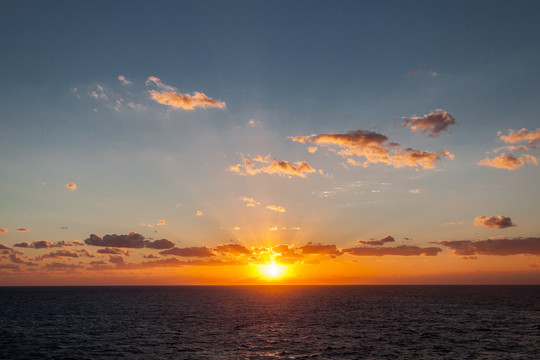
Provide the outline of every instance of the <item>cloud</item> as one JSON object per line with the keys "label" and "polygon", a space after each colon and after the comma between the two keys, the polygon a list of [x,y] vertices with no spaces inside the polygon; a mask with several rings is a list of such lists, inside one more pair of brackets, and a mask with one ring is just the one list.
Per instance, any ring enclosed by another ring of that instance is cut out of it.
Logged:
{"label": "cloud", "polygon": [[43,240],[39,240],[37,241],[33,241],[32,243],[26,242],[19,243],[14,245],[15,247],[30,248],[38,249],[58,247],[72,247],[82,245],[82,243],[76,240],[72,242],[71,243],[63,240],[55,243]]}
{"label": "cloud", "polygon": [[203,108],[210,107],[225,108],[226,106],[225,102],[217,101],[207,96],[203,93],[197,92],[196,91],[191,95],[178,93],[176,88],[163,84],[159,78],[150,76],[145,84],[149,85],[154,84],[163,90],[159,91],[152,90],[149,92],[152,99],[161,104],[185,110],[192,110],[199,106]]}
{"label": "cloud", "polygon": [[261,122],[253,119],[250,119],[248,122],[248,126],[250,127],[254,127],[261,124]]}
{"label": "cloud", "polygon": [[67,188],[72,191],[78,190],[77,189],[77,188],[76,184],[73,183],[69,183],[65,185],[66,187]]}
{"label": "cloud", "polygon": [[30,232],[30,229],[24,228],[19,228],[15,231],[22,232]]}
{"label": "cloud", "polygon": [[390,255],[395,256],[418,256],[422,255],[429,256],[435,256],[442,250],[437,247],[426,247],[424,248],[416,246],[412,246],[402,245],[403,246],[391,247],[357,247],[345,249],[343,251],[344,253],[348,253],[352,255],[359,256],[386,256]]}
{"label": "cloud", "polygon": [[444,227],[456,225],[463,225],[464,223],[463,221],[460,221],[456,222],[449,222],[443,223],[438,226],[443,227]]}
{"label": "cloud", "polygon": [[203,246],[204,247],[194,247],[180,248],[176,247],[166,250],[160,252],[159,254],[164,255],[170,255],[186,257],[211,257],[215,255],[211,249]]}
{"label": "cloud", "polygon": [[39,256],[34,259],[38,260],[42,260],[46,258],[56,258],[69,257],[76,258],[81,256],[94,257],[89,251],[85,249],[73,250],[61,249],[63,250],[56,250],[50,253],[44,254]]}
{"label": "cloud", "polygon": [[[238,164],[229,166],[230,171],[235,172],[241,175],[256,175],[262,173],[271,174],[275,174],[292,178],[292,176],[297,176],[302,178],[306,178],[306,174],[317,172],[308,163],[304,161],[293,163],[284,160],[279,161],[269,155],[263,158],[262,156],[258,155],[250,159],[244,158],[243,164]],[[257,162],[261,166],[255,167]]]}
{"label": "cloud", "polygon": [[204,213],[198,210],[197,210],[195,215],[198,216],[203,216],[204,214]]}
{"label": "cloud", "polygon": [[286,212],[286,209],[281,206],[270,205],[266,207],[267,209],[278,212]]}
{"label": "cloud", "polygon": [[372,246],[381,246],[389,242],[395,242],[395,239],[391,236],[389,235],[379,240],[372,239],[370,240],[359,240],[358,243]]}
{"label": "cloud", "polygon": [[175,245],[172,241],[165,239],[159,239],[161,240],[148,241],[150,240],[145,240],[145,246],[146,248],[157,249],[161,250],[162,249],[169,249],[174,247]]}
{"label": "cloud", "polygon": [[318,147],[308,147],[308,152],[311,153],[315,153],[318,149]]}
{"label": "cloud", "polygon": [[515,143],[524,141],[528,141],[528,144],[533,147],[536,147],[537,143],[540,142],[540,128],[533,133],[524,128],[523,128],[517,132],[511,129],[508,131],[508,135],[502,135],[498,138],[506,143]]}
{"label": "cloud", "polygon": [[20,266],[13,264],[0,264],[0,269],[4,270],[19,271],[20,271]]}
{"label": "cloud", "polygon": [[517,158],[511,153],[507,155],[503,153],[499,156],[491,159],[487,158],[481,160],[476,164],[498,168],[503,169],[514,170],[522,166],[526,163],[533,163],[536,165],[539,163],[535,157],[528,154],[523,154]]}
{"label": "cloud", "polygon": [[493,149],[492,152],[496,153],[500,151],[505,150],[512,152],[513,151],[528,151],[528,148],[524,145],[515,146],[511,145],[506,145],[508,146],[502,146],[498,148]]}
{"label": "cloud", "polygon": [[426,169],[434,168],[440,157],[437,153],[425,151],[421,151],[410,148],[400,148],[401,145],[393,142],[388,142],[388,138],[385,135],[370,131],[360,130],[356,130],[341,134],[322,134],[316,135],[291,137],[292,141],[303,143],[313,143],[329,147],[339,155],[345,157],[355,156],[364,157],[366,161],[362,162],[358,162],[353,159],[347,162],[353,165],[360,165],[365,167],[372,163],[384,163],[399,168],[404,166],[415,167],[420,167]]}
{"label": "cloud", "polygon": [[15,253],[13,253],[9,255],[10,260],[14,263],[19,264],[23,264],[29,266],[37,266],[37,264],[30,261],[27,261],[25,260],[17,254]]}
{"label": "cloud", "polygon": [[244,202],[246,202],[246,207],[255,207],[256,205],[260,205],[260,203],[259,202],[255,200],[251,197],[249,197],[243,196],[239,198]]}
{"label": "cloud", "polygon": [[310,242],[305,245],[301,247],[298,248],[302,250],[302,254],[307,255],[311,254],[332,255],[338,255],[336,256],[342,255],[342,252],[338,249],[337,249],[336,245],[325,245],[318,243],[319,244],[314,244]]}
{"label": "cloud", "polygon": [[105,235],[101,237],[95,234],[91,234],[89,238],[84,241],[88,245],[107,247],[135,248],[141,248],[145,247],[145,238],[140,234],[131,231],[128,235],[119,235],[115,234]]}
{"label": "cloud", "polygon": [[251,254],[251,251],[247,248],[242,245],[238,244],[230,243],[228,244],[224,244],[218,245],[214,250],[222,253],[239,254]]}
{"label": "cloud", "polygon": [[82,267],[81,265],[62,263],[58,262],[55,262],[51,263],[45,264],[45,267],[50,270],[56,271],[69,270],[74,270],[78,269]]}
{"label": "cloud", "polygon": [[474,226],[483,226],[491,228],[497,228],[501,229],[509,227],[516,226],[512,221],[510,217],[506,217],[502,215],[496,216],[479,216],[474,219]]}
{"label": "cloud", "polygon": [[6,228],[0,228],[0,233],[8,233],[8,229]]}
{"label": "cloud", "polygon": [[118,266],[121,266],[125,264],[125,262],[124,258],[120,255],[109,255],[109,262],[112,263],[113,263]]}
{"label": "cloud", "polygon": [[454,117],[447,112],[439,109],[434,112],[429,114],[422,117],[413,117],[409,118],[403,117],[404,123],[400,126],[405,127],[409,127],[411,131],[420,131],[423,133],[428,133],[428,137],[437,137],[444,131],[448,131],[449,127],[457,123]]}
{"label": "cloud", "polygon": [[408,193],[415,194],[419,194],[421,193],[421,189],[412,189],[408,191],[410,192]]}
{"label": "cloud", "polygon": [[166,221],[164,219],[160,219],[157,224],[157,226],[162,226],[166,225]]}
{"label": "cloud", "polygon": [[494,255],[498,256],[521,255],[533,255],[540,256],[540,237],[530,237],[528,238],[508,238],[492,240],[491,239],[475,241],[471,240],[440,241],[439,243],[450,248],[455,255],[467,256],[472,255]]}
{"label": "cloud", "polygon": [[118,248],[106,248],[104,249],[99,249],[98,248],[97,253],[102,254],[117,255],[121,255],[130,256],[133,254],[129,251]]}
{"label": "cloud", "polygon": [[443,150],[439,152],[441,153],[441,154],[446,157],[453,160],[455,157],[455,155],[451,153],[447,150]]}
{"label": "cloud", "polygon": [[117,77],[119,78],[118,79],[122,84],[123,85],[128,85],[132,84],[132,82],[127,80],[125,77],[126,76],[121,75]]}

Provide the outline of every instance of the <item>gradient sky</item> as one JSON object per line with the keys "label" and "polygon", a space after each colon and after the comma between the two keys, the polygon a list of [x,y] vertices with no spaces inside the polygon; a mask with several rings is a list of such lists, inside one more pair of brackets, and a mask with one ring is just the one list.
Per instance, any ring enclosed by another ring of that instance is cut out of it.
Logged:
{"label": "gradient sky", "polygon": [[189,284],[267,284],[258,267],[271,262],[287,265],[285,277],[271,283],[315,284],[540,283],[540,169],[537,162],[540,157],[540,3],[536,1],[338,1],[154,1],[1,1],[0,5],[0,285]]}

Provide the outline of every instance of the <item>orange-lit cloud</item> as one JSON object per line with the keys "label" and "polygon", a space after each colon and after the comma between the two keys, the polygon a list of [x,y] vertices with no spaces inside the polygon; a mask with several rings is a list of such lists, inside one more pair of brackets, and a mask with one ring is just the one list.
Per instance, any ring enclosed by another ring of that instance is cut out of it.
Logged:
{"label": "orange-lit cloud", "polygon": [[121,75],[117,77],[119,78],[118,79],[122,84],[123,85],[128,85],[132,84],[132,82],[127,80],[125,76]]}
{"label": "orange-lit cloud", "polygon": [[194,95],[178,93],[176,89],[162,83],[160,79],[152,76],[148,78],[146,85],[154,84],[159,87],[162,91],[151,90],[150,95],[152,99],[161,104],[185,110],[192,110],[198,107],[204,108],[209,107],[225,108],[226,106],[225,102],[217,101],[209,97],[202,93],[196,91],[192,94]]}
{"label": "orange-lit cloud", "polygon": [[198,216],[203,216],[204,215],[203,212],[202,212],[198,210],[197,210],[195,215]]}
{"label": "orange-lit cloud", "polygon": [[250,197],[243,196],[239,198],[244,202],[246,202],[246,207],[256,207],[254,206],[261,204],[255,200],[251,197]]}
{"label": "orange-lit cloud", "polygon": [[502,215],[496,216],[479,216],[474,219],[474,226],[483,226],[491,228],[498,228],[500,229],[509,227],[516,226],[512,221],[510,217],[506,217]]}
{"label": "orange-lit cloud", "polygon": [[8,229],[6,228],[0,228],[0,233],[8,233]]}
{"label": "orange-lit cloud", "polygon": [[453,160],[455,157],[455,155],[451,153],[447,150],[443,150],[439,152],[441,153],[441,154],[446,157]]}
{"label": "orange-lit cloud", "polygon": [[349,157],[354,156],[363,157],[367,160],[361,163],[353,159],[347,161],[349,164],[356,165],[367,166],[371,163],[384,163],[398,168],[406,166],[413,167],[419,167],[427,169],[434,168],[440,157],[437,153],[425,151],[421,151],[410,148],[400,148],[399,144],[393,142],[389,142],[385,135],[370,131],[361,130],[357,130],[342,134],[322,134],[316,135],[291,137],[292,141],[303,143],[313,143],[333,148],[337,147],[336,153],[344,157]]}
{"label": "orange-lit cloud", "polygon": [[254,127],[261,124],[261,122],[259,121],[253,120],[255,119],[250,119],[248,122],[248,126],[253,127]]}
{"label": "orange-lit cloud", "polygon": [[443,227],[444,227],[456,225],[463,225],[464,223],[463,221],[460,221],[456,222],[449,222],[443,223],[438,226]]}
{"label": "orange-lit cloud", "polygon": [[281,206],[270,205],[266,207],[267,209],[278,212],[286,212],[286,209]]}
{"label": "orange-lit cloud", "polygon": [[427,256],[435,256],[442,250],[437,247],[424,247],[401,245],[403,246],[391,247],[357,247],[345,249],[342,252],[357,256],[385,256],[389,255],[398,256],[418,256],[422,255]]}
{"label": "orange-lit cloud", "polygon": [[414,194],[420,194],[421,192],[421,190],[419,189],[413,189],[409,190],[409,193]]}
{"label": "orange-lit cloud", "polygon": [[30,229],[26,228],[18,228],[17,231],[20,232],[30,232]]}
{"label": "orange-lit cloud", "polygon": [[491,159],[487,158],[481,160],[476,164],[498,168],[512,170],[514,170],[522,166],[526,163],[534,163],[536,166],[538,163],[537,158],[528,154],[523,154],[517,158],[511,153],[507,155],[503,153],[499,156]]}
{"label": "orange-lit cloud", "polygon": [[496,153],[500,151],[505,150],[512,152],[513,151],[528,151],[528,148],[524,145],[515,146],[511,145],[506,145],[508,146],[502,146],[498,148],[493,149],[492,152]]}
{"label": "orange-lit cloud", "polygon": [[215,256],[214,252],[209,248],[202,246],[204,247],[194,247],[180,248],[176,247],[166,250],[160,252],[161,255],[171,255],[185,257],[210,257]]}
{"label": "orange-lit cloud", "polygon": [[455,255],[460,255],[464,256],[473,255],[496,255],[500,256],[519,255],[535,255],[540,256],[540,237],[530,237],[528,238],[510,238],[491,240],[492,239],[475,241],[471,240],[440,241],[440,244],[448,247],[453,251]]}
{"label": "orange-lit cloud", "polygon": [[366,240],[362,240],[356,241],[360,244],[368,245],[373,246],[381,246],[389,242],[395,242],[395,239],[391,236],[389,235],[379,240],[374,239]]}
{"label": "orange-lit cloud", "polygon": [[157,226],[162,226],[166,225],[166,223],[164,219],[160,219],[157,224]]}
{"label": "orange-lit cloud", "polygon": [[523,128],[517,132],[511,129],[508,131],[508,135],[502,135],[498,138],[506,143],[515,143],[525,141],[527,141],[530,146],[535,147],[540,140],[540,128],[533,133],[524,128]]}
{"label": "orange-lit cloud", "polygon": [[[289,177],[296,176],[303,178],[305,178],[307,174],[317,172],[308,163],[304,161],[293,163],[284,160],[279,161],[268,155],[265,157],[258,155],[251,159],[245,158],[243,164],[238,164],[229,166],[229,170],[242,175],[256,175],[261,173],[272,174]],[[256,163],[261,164],[258,168]]]}
{"label": "orange-lit cloud", "polygon": [[422,117],[415,117],[407,118],[403,117],[404,123],[400,126],[405,127],[409,127],[413,131],[420,131],[423,133],[428,133],[428,136],[433,137],[439,136],[442,131],[447,131],[450,125],[454,125],[457,123],[454,117],[447,112],[439,109],[435,112],[429,114]]}
{"label": "orange-lit cloud", "polygon": [[77,188],[76,184],[73,183],[69,183],[65,185],[66,187],[67,188],[72,191],[78,190],[77,189]]}
{"label": "orange-lit cloud", "polygon": [[318,147],[308,147],[308,152],[311,153],[315,153],[318,149]]}

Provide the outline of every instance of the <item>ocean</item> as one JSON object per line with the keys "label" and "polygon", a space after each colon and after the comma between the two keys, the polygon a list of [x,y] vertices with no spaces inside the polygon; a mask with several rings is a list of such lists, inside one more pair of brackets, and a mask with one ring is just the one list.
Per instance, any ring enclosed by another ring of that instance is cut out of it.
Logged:
{"label": "ocean", "polygon": [[140,287],[0,287],[0,358],[5,359],[335,359],[540,359],[540,286],[194,286]]}

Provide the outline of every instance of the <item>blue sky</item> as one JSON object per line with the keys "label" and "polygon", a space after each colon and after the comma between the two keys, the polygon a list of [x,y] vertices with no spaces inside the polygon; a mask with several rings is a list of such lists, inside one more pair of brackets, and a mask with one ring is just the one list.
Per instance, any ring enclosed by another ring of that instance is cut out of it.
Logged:
{"label": "blue sky", "polygon": [[[141,233],[148,238],[167,238],[180,247],[215,246],[232,241],[248,246],[286,244],[298,246],[308,243],[335,244],[340,250],[357,245],[357,240],[395,236],[398,245],[430,246],[441,241],[538,238],[539,199],[536,136],[540,127],[538,103],[540,96],[539,4],[534,1],[509,2],[485,1],[384,1],[204,1],[198,2],[148,1],[3,1],[0,5],[1,82],[0,87],[0,199],[0,243],[10,247],[25,241],[83,241],[90,235]],[[345,133],[359,130],[387,136],[386,151],[412,149],[439,155],[432,167],[374,162],[355,167],[367,158],[340,153],[348,149],[334,140],[323,143],[293,141],[293,137]],[[248,159],[258,170],[282,160],[296,166],[305,161],[315,171],[296,175],[264,172],[252,175],[230,169]],[[153,99],[152,93],[201,94],[225,107],[210,105],[187,110]],[[405,120],[444,112],[456,121],[437,133],[422,132],[403,125]],[[513,271],[528,271],[540,266],[534,249],[514,257],[491,257]],[[494,159],[510,152],[519,164],[511,169],[479,164],[483,159]],[[473,225],[479,216],[509,216],[516,226]],[[527,129],[528,138],[504,141],[510,130]],[[26,261],[37,261],[37,249],[25,250]],[[271,205],[284,207],[285,213],[267,208]],[[451,257],[452,249],[442,247],[444,256]],[[462,264],[457,259],[452,265],[455,272]],[[480,260],[479,270],[491,269]],[[507,148],[523,144],[528,150]],[[254,199],[250,208],[243,198]]]}

